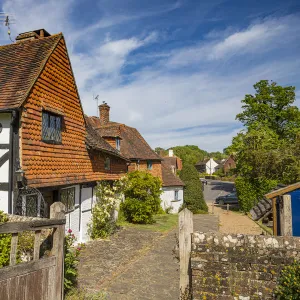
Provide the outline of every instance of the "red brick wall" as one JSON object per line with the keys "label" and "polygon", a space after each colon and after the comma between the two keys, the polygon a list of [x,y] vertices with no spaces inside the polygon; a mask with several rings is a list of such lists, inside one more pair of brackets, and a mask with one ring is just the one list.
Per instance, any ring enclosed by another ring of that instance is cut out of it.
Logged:
{"label": "red brick wall", "polygon": [[230,156],[227,160],[224,165],[224,171],[225,173],[229,172],[230,169],[232,169],[236,168],[236,164],[232,157]]}
{"label": "red brick wall", "polygon": [[147,167],[147,161],[140,161],[139,165],[136,164],[138,163],[132,162],[131,163],[129,167],[128,165],[128,172],[132,172],[136,170],[145,171],[149,171],[152,175],[160,178],[161,179],[162,179],[162,175],[161,162],[152,162],[152,170],[148,170]]}
{"label": "red brick wall", "polygon": [[[38,187],[58,185],[78,183],[104,179],[118,179],[127,169],[126,162],[121,160],[113,160],[112,166],[112,170],[108,171],[104,170],[104,154],[98,155],[98,160],[91,160],[95,157],[94,153],[89,153],[86,148],[85,139],[86,132],[83,113],[77,91],[67,54],[65,42],[62,38],[54,51],[24,104],[21,116],[20,146],[22,167],[25,173],[28,185]],[[43,106],[59,109],[63,114],[62,144],[57,145],[46,143],[42,141],[42,110]]]}

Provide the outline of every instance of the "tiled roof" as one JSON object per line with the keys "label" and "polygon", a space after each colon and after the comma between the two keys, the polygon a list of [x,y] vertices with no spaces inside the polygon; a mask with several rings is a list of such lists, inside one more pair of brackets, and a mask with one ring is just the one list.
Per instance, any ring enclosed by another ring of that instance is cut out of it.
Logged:
{"label": "tiled roof", "polygon": [[162,176],[163,186],[167,187],[168,186],[183,186],[185,185],[183,181],[172,172],[168,163],[163,158],[162,165]]}
{"label": "tiled roof", "polygon": [[90,120],[87,116],[85,116],[86,124],[86,128],[87,134],[86,139],[86,143],[89,148],[102,151],[108,152],[113,155],[117,156],[121,158],[126,159],[126,158],[121,155],[120,152],[115,149],[101,137],[101,136],[92,126],[92,124]]}
{"label": "tiled roof", "polygon": [[15,108],[19,107],[28,96],[29,92],[42,70],[49,57],[62,37],[62,34],[57,34],[41,39],[29,40],[2,46],[0,46],[0,110]]}
{"label": "tiled roof", "polygon": [[95,117],[89,117],[89,119],[94,128],[96,128],[100,135],[104,137],[119,136],[121,139],[121,143],[120,154],[132,160],[138,159],[143,160],[161,160],[161,158],[155,153],[142,136],[137,129],[120,123],[114,122],[110,122],[106,125],[102,126],[101,127],[99,118]]}
{"label": "tiled roof", "polygon": [[197,162],[196,165],[196,166],[199,165],[205,165],[209,160],[210,159],[205,159],[205,160]]}
{"label": "tiled roof", "polygon": [[173,156],[174,157],[163,157],[163,160],[166,166],[167,164],[170,169],[173,165],[176,169],[177,165],[177,157]]}

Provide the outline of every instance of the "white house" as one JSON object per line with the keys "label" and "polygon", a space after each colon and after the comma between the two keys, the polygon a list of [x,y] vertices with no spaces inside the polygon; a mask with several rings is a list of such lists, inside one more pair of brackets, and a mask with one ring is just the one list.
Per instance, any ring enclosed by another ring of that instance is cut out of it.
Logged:
{"label": "white house", "polygon": [[217,170],[216,168],[219,164],[212,158],[208,158],[210,159],[206,159],[203,161],[198,162],[195,166],[199,173],[205,173],[211,175]]}

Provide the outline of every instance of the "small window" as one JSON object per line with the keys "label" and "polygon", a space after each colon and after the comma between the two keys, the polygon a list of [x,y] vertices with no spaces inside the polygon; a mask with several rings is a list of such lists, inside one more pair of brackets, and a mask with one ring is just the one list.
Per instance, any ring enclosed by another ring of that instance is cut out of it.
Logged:
{"label": "small window", "polygon": [[66,211],[66,212],[70,212],[70,211],[74,210],[75,206],[75,187],[70,188],[62,189],[60,192],[60,201],[65,205]]}
{"label": "small window", "polygon": [[120,139],[118,138],[116,138],[116,148],[119,152],[120,150]]}
{"label": "small window", "polygon": [[62,139],[61,136],[61,116],[60,116],[47,112],[44,111],[42,114],[42,140],[48,142],[50,142],[61,143]]}
{"label": "small window", "polygon": [[152,170],[152,161],[147,161],[147,168],[148,170]]}
{"label": "small window", "polygon": [[178,200],[178,191],[175,191],[174,199],[177,200]]}
{"label": "small window", "polygon": [[108,158],[105,158],[105,161],[104,166],[105,170],[110,170],[111,168],[111,163],[110,158],[106,157]]}

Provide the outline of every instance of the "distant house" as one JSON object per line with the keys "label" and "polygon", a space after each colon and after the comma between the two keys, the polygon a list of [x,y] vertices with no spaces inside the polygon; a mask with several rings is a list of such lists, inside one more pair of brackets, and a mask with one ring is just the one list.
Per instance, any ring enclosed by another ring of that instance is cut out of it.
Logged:
{"label": "distant house", "polygon": [[46,30],[42,29],[20,34],[16,39],[16,43],[0,46],[0,123],[0,209],[7,213],[35,217],[49,217],[49,206],[56,201],[64,202],[66,209],[66,230],[71,229],[79,241],[84,241],[88,239],[87,230],[91,215],[92,206],[95,200],[94,188],[98,180],[116,180],[126,173],[128,160],[106,141],[86,122],[76,85],[64,37],[61,33],[50,35]]}
{"label": "distant house", "polygon": [[202,161],[199,161],[195,166],[199,173],[206,173],[211,175],[216,171],[216,167],[219,165],[213,158],[209,158]]}
{"label": "distant house", "polygon": [[287,186],[280,185],[272,191],[265,195],[264,199],[260,200],[259,203],[250,210],[250,214],[254,220],[258,221],[260,220],[267,225],[271,225],[272,230],[274,235],[295,236],[300,236],[300,182]]}
{"label": "distant house", "polygon": [[169,156],[163,157],[162,164],[163,191],[163,193],[161,197],[162,201],[162,208],[166,209],[170,208],[170,213],[177,213],[180,207],[183,203],[183,191],[184,183],[177,175],[177,170],[182,170],[182,160],[178,157],[174,156],[173,152],[170,148],[169,152]]}
{"label": "distant house", "polygon": [[164,163],[172,170],[173,174],[177,175],[177,171],[183,170],[182,169],[182,161],[179,157],[175,156],[173,151],[174,150],[170,149],[168,151],[168,156],[162,156],[164,160]]}
{"label": "distant house", "polygon": [[128,164],[128,172],[132,172],[137,170],[150,172],[154,176],[158,177],[162,180],[163,192],[161,196],[162,202],[162,207],[165,209],[172,206],[172,211],[177,212],[179,207],[183,201],[183,182],[175,175],[177,170],[182,168],[182,164],[180,159],[174,156],[172,151],[169,152],[173,155],[164,159],[155,153],[142,136],[137,129],[118,122],[114,122],[110,120],[110,107],[105,103],[99,105],[99,113],[100,117],[89,117],[89,123],[101,136],[105,140],[123,156],[130,160],[130,164]]}
{"label": "distant house", "polygon": [[215,171],[222,169],[226,175],[231,169],[235,169],[236,168],[236,164],[234,159],[232,155],[226,159],[218,160],[214,160],[219,164],[215,167]]}

